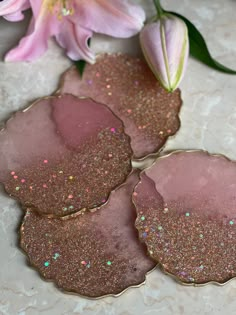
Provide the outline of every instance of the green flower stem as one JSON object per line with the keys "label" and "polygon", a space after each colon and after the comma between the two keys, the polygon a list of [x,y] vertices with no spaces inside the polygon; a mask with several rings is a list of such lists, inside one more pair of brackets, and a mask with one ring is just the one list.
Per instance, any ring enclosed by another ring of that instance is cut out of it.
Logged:
{"label": "green flower stem", "polygon": [[161,17],[164,13],[164,12],[161,6],[160,1],[161,0],[153,0],[155,6],[157,11],[158,16]]}

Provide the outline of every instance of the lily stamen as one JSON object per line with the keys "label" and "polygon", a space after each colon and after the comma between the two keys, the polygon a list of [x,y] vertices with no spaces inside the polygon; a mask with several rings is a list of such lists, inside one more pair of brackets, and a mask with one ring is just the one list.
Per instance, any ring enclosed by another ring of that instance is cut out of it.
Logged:
{"label": "lily stamen", "polygon": [[[69,15],[73,15],[74,13],[74,8],[70,6],[68,6],[68,1],[64,0],[50,0],[47,6],[51,14],[56,14],[58,19],[60,20],[64,17]],[[71,2],[70,0],[69,2]]]}

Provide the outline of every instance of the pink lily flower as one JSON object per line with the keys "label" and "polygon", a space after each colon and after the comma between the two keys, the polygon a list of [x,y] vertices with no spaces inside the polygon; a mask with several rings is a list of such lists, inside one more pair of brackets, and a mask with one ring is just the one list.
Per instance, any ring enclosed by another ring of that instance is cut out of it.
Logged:
{"label": "pink lily flower", "polygon": [[130,37],[139,32],[143,25],[145,18],[145,14],[143,10],[140,6],[133,4],[126,0],[29,0],[33,11],[33,16],[26,36],[22,38],[18,46],[6,54],[5,61],[30,61],[34,60],[43,54],[47,49],[48,38],[54,36],[59,44],[65,49],[68,56],[73,60],[83,59],[92,64],[95,62],[95,56],[88,45],[88,39],[91,38],[94,32],[122,38]]}
{"label": "pink lily flower", "polygon": [[189,43],[188,30],[186,24],[179,18],[171,14],[163,14],[160,18],[144,27],[140,33],[140,43],[146,60],[154,74],[161,84],[167,91],[172,92],[178,87],[184,76],[187,66],[189,54]]}
{"label": "pink lily flower", "polygon": [[29,0],[4,0],[0,2],[0,16],[3,16],[6,20],[14,22],[23,20],[24,16],[21,12],[27,9],[31,7],[30,6]]}

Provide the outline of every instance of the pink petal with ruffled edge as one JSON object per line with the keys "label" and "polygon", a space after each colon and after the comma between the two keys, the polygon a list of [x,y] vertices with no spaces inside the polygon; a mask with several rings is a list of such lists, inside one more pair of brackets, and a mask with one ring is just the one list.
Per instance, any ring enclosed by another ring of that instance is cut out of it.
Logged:
{"label": "pink petal with ruffled edge", "polygon": [[89,29],[95,32],[104,34],[116,37],[124,37],[124,38],[132,36],[139,32],[141,29],[145,20],[145,12],[139,5],[133,4],[128,1],[120,0],[121,1],[115,0],[80,0],[76,6],[76,16],[80,24]]}
{"label": "pink petal with ruffled edge", "polygon": [[24,16],[21,12],[29,8],[30,8],[30,4],[28,0],[6,0],[2,2],[0,2],[0,16],[3,16],[6,20],[14,22],[15,21],[19,21],[23,19],[24,17]]}
{"label": "pink petal with ruffled edge", "polygon": [[11,22],[15,22],[20,21],[24,19],[24,13],[23,15],[21,11],[19,11],[17,12],[12,14],[6,15],[4,17],[7,21]]}
{"label": "pink petal with ruffled edge", "polygon": [[75,60],[83,59],[92,64],[95,63],[95,56],[88,46],[88,42],[89,38],[91,38],[93,33],[91,31],[84,28],[78,25],[73,24],[72,22],[68,21],[64,26],[62,30],[56,37],[57,40],[60,45],[61,46],[66,49],[67,54],[70,59]]}
{"label": "pink petal with ruffled edge", "polygon": [[8,52],[5,57],[5,61],[32,61],[40,56],[47,50],[48,46],[48,38],[59,31],[59,24],[57,18],[51,15],[49,20],[48,16],[39,16],[41,17],[37,20],[32,19],[26,36],[22,38],[18,46]]}

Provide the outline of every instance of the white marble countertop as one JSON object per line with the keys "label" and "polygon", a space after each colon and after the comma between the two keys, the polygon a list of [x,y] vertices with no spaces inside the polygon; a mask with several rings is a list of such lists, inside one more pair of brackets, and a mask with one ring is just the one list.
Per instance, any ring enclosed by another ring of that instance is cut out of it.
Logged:
{"label": "white marble countertop", "polygon": [[[92,314],[101,315],[160,315],[201,314],[223,314],[230,315],[236,314],[236,279],[222,287],[211,284],[200,288],[181,286],[169,277],[156,270],[147,277],[146,285],[136,289],[131,289],[119,298],[106,298],[101,300],[93,301],[70,295],[66,295],[57,290],[53,284],[44,282],[33,269],[28,267],[26,258],[18,247],[18,229],[22,213],[16,202],[8,197],[2,191],[0,197],[0,315],[35,315],[39,314],[50,315],[88,315]],[[186,76],[181,85],[184,103],[181,113],[182,128],[177,135],[168,141],[165,151],[176,149],[203,149],[213,153],[221,153],[236,160],[236,76],[225,75],[214,71],[191,59]],[[56,90],[60,74],[69,67],[70,62],[63,54],[62,50],[51,41],[48,52],[39,60],[30,64],[26,63],[8,64],[0,62],[0,118],[1,124],[15,111],[26,107],[32,100],[50,94]],[[175,1],[167,0],[162,3],[167,8],[178,11],[193,21],[203,33],[214,56],[224,64],[236,68],[236,0],[191,0]],[[15,25],[0,19],[0,60],[9,48],[13,46],[25,31],[27,21]],[[104,51],[114,51],[137,52],[139,48],[137,38],[129,40],[116,40],[98,36],[91,42],[97,53]],[[139,0],[150,15],[153,8],[151,0]]]}

